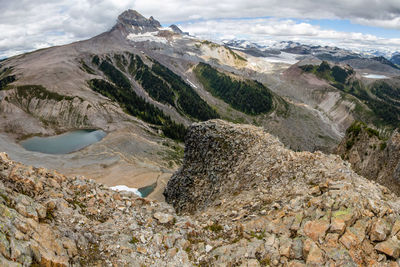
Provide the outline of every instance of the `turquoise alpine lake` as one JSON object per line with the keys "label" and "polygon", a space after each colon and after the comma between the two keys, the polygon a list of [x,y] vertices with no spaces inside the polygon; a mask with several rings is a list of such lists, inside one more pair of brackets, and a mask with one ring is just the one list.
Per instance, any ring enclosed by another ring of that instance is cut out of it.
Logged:
{"label": "turquoise alpine lake", "polygon": [[152,193],[156,187],[157,185],[157,183],[154,183],[150,185],[145,187],[139,188],[138,190],[141,196],[142,197],[146,197]]}
{"label": "turquoise alpine lake", "polygon": [[59,135],[55,136],[45,137],[33,137],[23,141],[20,143],[26,150],[39,152],[47,154],[65,154],[77,151],[83,148],[100,141],[106,136],[105,132],[101,130],[76,130]]}

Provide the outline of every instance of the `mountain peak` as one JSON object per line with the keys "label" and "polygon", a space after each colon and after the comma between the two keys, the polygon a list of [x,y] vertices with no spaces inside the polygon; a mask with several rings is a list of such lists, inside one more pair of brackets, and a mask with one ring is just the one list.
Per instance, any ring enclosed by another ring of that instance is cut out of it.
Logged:
{"label": "mountain peak", "polygon": [[148,30],[156,30],[161,27],[161,24],[151,16],[149,19],[145,18],[145,17],[135,10],[130,9],[123,12],[123,13],[118,16],[118,23],[128,26],[139,27],[143,27]]}
{"label": "mountain peak", "polygon": [[178,34],[183,34],[183,32],[179,27],[174,24],[173,24],[168,27],[174,32]]}

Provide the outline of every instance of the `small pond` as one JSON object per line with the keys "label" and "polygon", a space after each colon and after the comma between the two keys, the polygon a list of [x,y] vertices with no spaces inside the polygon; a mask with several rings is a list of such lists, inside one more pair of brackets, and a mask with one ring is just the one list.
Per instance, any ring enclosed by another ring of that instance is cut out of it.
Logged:
{"label": "small pond", "polygon": [[146,197],[152,193],[156,187],[157,185],[157,183],[152,183],[154,184],[144,187],[138,189],[138,190],[142,197]]}
{"label": "small pond", "polygon": [[33,137],[23,141],[20,143],[26,150],[39,152],[47,154],[65,154],[77,151],[83,148],[100,141],[106,136],[105,132],[101,130],[77,130],[55,136],[47,137]]}
{"label": "small pond", "polygon": [[111,187],[109,187],[113,190],[118,191],[127,191],[132,192],[141,197],[146,197],[152,193],[156,187],[157,185],[157,183],[156,183],[151,184],[151,185],[139,188],[140,189],[135,188],[131,188],[124,185],[119,185]]}

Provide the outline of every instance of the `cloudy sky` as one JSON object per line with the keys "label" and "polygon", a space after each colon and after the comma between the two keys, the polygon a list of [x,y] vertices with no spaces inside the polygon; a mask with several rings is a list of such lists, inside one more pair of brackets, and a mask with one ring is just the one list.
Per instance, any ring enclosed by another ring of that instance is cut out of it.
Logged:
{"label": "cloudy sky", "polygon": [[128,8],[135,9],[147,17],[152,15],[164,25],[177,24],[184,30],[200,37],[219,41],[225,39],[247,39],[260,43],[268,44],[275,40],[292,40],[307,43],[325,44],[364,50],[377,49],[384,51],[400,51],[400,0],[256,0],[249,1],[237,0],[82,0],[0,0],[0,58],[54,45],[58,45],[89,38],[107,30],[113,26],[118,15]]}

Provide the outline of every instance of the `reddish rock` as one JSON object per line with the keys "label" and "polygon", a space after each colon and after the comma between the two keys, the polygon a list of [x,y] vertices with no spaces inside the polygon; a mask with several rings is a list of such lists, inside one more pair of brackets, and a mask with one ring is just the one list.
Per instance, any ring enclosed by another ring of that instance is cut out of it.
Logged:
{"label": "reddish rock", "polygon": [[331,232],[340,234],[344,233],[345,229],[346,229],[346,225],[344,220],[340,218],[332,218],[331,225],[330,224],[330,229],[329,231]]}
{"label": "reddish rock", "polygon": [[348,249],[355,246],[359,243],[357,236],[348,229],[344,235],[339,239],[340,243],[341,243]]}
{"label": "reddish rock", "polygon": [[375,246],[375,249],[380,252],[384,253],[387,255],[397,259],[400,255],[400,241],[396,238],[398,237],[394,237],[392,238],[387,240],[383,242],[379,243]]}
{"label": "reddish rock", "polygon": [[372,225],[372,227],[370,231],[370,237],[372,241],[381,241],[385,240],[387,236],[390,232],[390,225],[383,219],[377,219]]}
{"label": "reddish rock", "polygon": [[318,220],[316,221],[308,221],[304,226],[304,231],[305,235],[309,237],[316,242],[321,238],[321,239],[325,237],[325,234],[326,232],[329,228],[329,223],[325,220]]}

